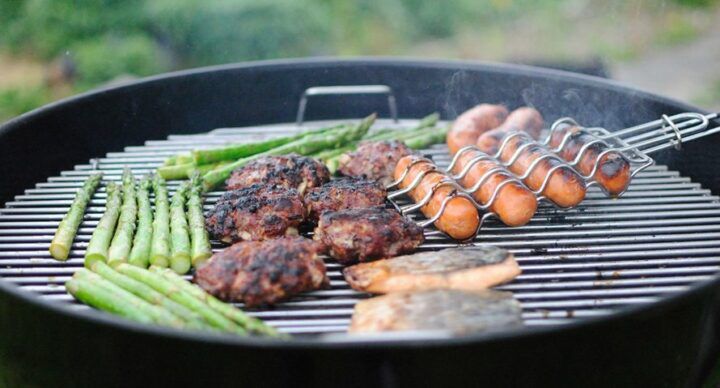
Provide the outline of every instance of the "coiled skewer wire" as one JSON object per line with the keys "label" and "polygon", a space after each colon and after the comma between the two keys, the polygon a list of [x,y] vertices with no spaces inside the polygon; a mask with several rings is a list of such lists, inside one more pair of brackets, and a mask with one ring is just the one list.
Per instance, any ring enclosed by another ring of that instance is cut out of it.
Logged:
{"label": "coiled skewer wire", "polygon": [[[421,162],[429,162],[432,167],[418,174],[409,186],[389,193],[388,198],[395,204],[393,200],[414,190],[428,173],[436,171],[448,175],[434,185],[425,197],[416,203],[402,207],[395,205],[403,215],[418,211],[429,202],[439,187],[452,186],[453,192],[445,198],[438,212],[432,218],[419,222],[420,226],[427,227],[440,218],[449,201],[458,196],[464,197],[471,201],[481,213],[481,218],[476,235],[480,231],[485,220],[497,216],[494,212],[488,211],[495,201],[501,189],[509,184],[517,184],[527,188],[522,181],[530,176],[543,160],[554,159],[559,163],[549,169],[538,190],[529,190],[535,194],[538,200],[552,202],[542,194],[554,172],[562,168],[568,168],[582,177],[588,187],[599,184],[594,178],[604,156],[614,152],[619,153],[631,163],[630,179],[646,168],[654,164],[654,161],[648,154],[671,147],[681,150],[683,143],[720,132],[720,126],[708,129],[711,120],[718,118],[718,113],[704,115],[699,113],[687,112],[668,116],[663,114],[660,119],[614,132],[598,127],[581,127],[574,119],[567,117],[560,118],[553,123],[547,136],[544,141],[535,141],[526,132],[514,131],[510,132],[504,137],[498,150],[494,155],[488,155],[474,145],[463,147],[456,153],[447,169],[441,170],[428,158],[418,157],[408,164],[399,178],[387,186],[388,189],[396,188],[407,176],[413,166]],[[573,134],[568,130],[557,147],[549,149],[550,153],[537,157],[520,176],[506,169],[517,161],[523,151],[533,146],[540,146],[548,148],[553,134],[561,128],[563,124],[575,126],[591,135],[593,139],[582,145],[574,160],[566,161],[559,156]],[[456,182],[468,174],[472,167],[482,161],[489,161],[499,165],[485,172],[472,187],[466,188],[461,186]],[[480,204],[471,196],[479,189],[495,174],[500,174],[508,178],[497,186],[486,203]],[[597,155],[592,170],[587,174],[582,174],[576,168],[587,151],[594,145],[602,144],[607,148]],[[504,162],[498,160],[512,140],[519,137],[526,142],[516,148],[512,156]],[[459,173],[452,175],[452,171],[463,154],[471,150],[479,154],[469,161]]]}

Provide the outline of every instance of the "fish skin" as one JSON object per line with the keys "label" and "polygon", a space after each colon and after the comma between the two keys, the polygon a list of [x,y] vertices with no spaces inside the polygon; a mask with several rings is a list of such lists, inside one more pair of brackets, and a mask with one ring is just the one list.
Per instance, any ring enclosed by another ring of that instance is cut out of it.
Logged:
{"label": "fish skin", "polygon": [[394,293],[360,301],[356,304],[349,330],[350,333],[369,333],[393,331],[446,331],[456,335],[465,335],[473,333],[485,333],[519,328],[523,327],[521,304],[513,297],[512,293],[489,290],[471,292],[452,290],[429,290],[431,291]]}
{"label": "fish skin", "polygon": [[494,246],[466,246],[437,251],[417,253],[368,263],[363,263],[345,268],[343,274],[353,289],[364,292],[381,293],[435,289],[481,290],[513,280],[521,271],[512,254],[505,250]]}

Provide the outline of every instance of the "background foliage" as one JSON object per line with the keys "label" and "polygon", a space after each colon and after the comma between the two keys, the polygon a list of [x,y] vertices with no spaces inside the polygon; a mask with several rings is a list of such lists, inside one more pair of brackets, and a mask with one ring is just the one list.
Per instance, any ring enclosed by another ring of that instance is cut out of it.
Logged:
{"label": "background foliage", "polygon": [[[714,0],[676,0],[668,2],[610,0],[598,10],[608,13],[608,20],[597,16],[597,2],[585,0],[354,0],[38,0],[0,0],[0,73],[3,58],[12,62],[20,59],[42,64],[43,73],[37,82],[0,82],[0,121],[56,98],[81,91],[121,77],[137,77],[188,67],[268,58],[327,55],[414,55],[500,59],[545,56],[555,58],[598,55],[619,59],[630,58],[649,44],[675,43],[693,38],[697,28],[684,17],[694,9],[714,6]],[[623,32],[626,17],[633,18],[632,12],[653,14],[658,6],[680,16],[656,33],[658,39],[634,41],[598,30],[591,38],[579,34],[589,48],[574,48],[568,30],[589,20],[596,27],[616,23]],[[569,44],[552,44],[559,39],[570,39]],[[528,16],[527,9],[533,9],[533,17]]]}

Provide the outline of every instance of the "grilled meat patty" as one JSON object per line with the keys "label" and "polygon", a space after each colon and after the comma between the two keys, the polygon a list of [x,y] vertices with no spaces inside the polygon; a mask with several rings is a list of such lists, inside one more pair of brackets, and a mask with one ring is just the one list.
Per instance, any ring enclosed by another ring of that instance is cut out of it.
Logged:
{"label": "grilled meat patty", "polygon": [[308,210],[308,219],[316,221],[319,219],[320,215],[328,211],[336,211],[345,209],[362,208],[384,205],[387,193],[384,187],[378,182],[364,179],[346,178],[334,179],[320,187],[309,189],[304,198],[304,201]]}
{"label": "grilled meat patty", "polygon": [[429,252],[425,252],[372,262],[359,264],[343,269],[344,276],[353,289],[364,292],[379,293],[414,291],[433,289],[454,289],[471,291],[485,289],[514,279],[521,271],[512,254],[503,249],[492,246],[467,246]]}
{"label": "grilled meat patty", "polygon": [[314,236],[315,240],[323,243],[330,255],[342,264],[349,264],[396,256],[400,254],[411,252],[424,241],[423,231],[421,227],[400,215],[397,211],[381,207],[363,208],[342,210],[335,212],[327,212],[321,215]]}
{"label": "grilled meat patty", "polygon": [[235,170],[228,179],[226,183],[228,189],[242,189],[258,183],[295,189],[302,195],[307,189],[320,186],[330,180],[330,174],[325,165],[314,159],[296,154],[287,154],[289,155],[263,157],[249,163]]}
{"label": "grilled meat patty", "polygon": [[365,142],[359,145],[356,151],[347,154],[342,157],[338,171],[345,176],[375,180],[381,182],[385,187],[393,181],[393,174],[396,164],[401,158],[414,152],[401,141],[379,141],[377,142]]}
{"label": "grilled meat patty", "polygon": [[206,228],[212,237],[226,243],[231,243],[243,240],[263,240],[298,234],[298,227],[305,218],[306,211],[300,195],[295,189],[261,184],[255,184],[246,188],[225,192],[218,200],[214,207],[206,216]]}
{"label": "grilled meat patty", "polygon": [[214,255],[198,268],[194,276],[194,282],[208,292],[224,300],[243,302],[249,307],[267,304],[272,304],[296,294],[330,286],[323,261],[318,256],[321,247],[314,241],[300,237],[287,237],[274,240],[262,241],[249,241],[237,243]]}
{"label": "grilled meat patty", "polygon": [[474,292],[451,290],[429,290],[431,291],[393,293],[361,301],[356,304],[349,330],[351,333],[416,330],[444,330],[458,335],[480,332],[488,332],[522,327],[521,306],[513,297],[511,293],[488,290]]}

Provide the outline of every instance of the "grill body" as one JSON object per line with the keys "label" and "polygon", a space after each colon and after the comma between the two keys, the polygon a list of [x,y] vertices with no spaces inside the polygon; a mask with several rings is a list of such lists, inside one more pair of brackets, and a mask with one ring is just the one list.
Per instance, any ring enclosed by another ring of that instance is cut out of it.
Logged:
{"label": "grill body", "polygon": [[[124,386],[190,382],[270,385],[357,385],[416,386],[420,383],[449,384],[606,385],[610,382],[629,385],[692,385],[716,351],[711,345],[717,328],[717,281],[707,280],[671,297],[609,316],[560,327],[535,327],[524,332],[454,339],[389,340],[372,343],[339,342],[326,343],[308,339],[281,344],[257,340],[233,340],[153,329],[82,311],[74,313],[0,282],[0,362],[8,367],[0,371],[6,381],[44,386],[61,381],[82,385],[102,382]],[[171,134],[190,134],[226,126],[244,126],[293,121],[298,98],[307,87],[320,85],[385,84],[393,87],[402,117],[416,117],[435,110],[449,118],[482,100],[515,106],[530,103],[546,114],[548,121],[568,114],[583,122],[615,129],[694,108],[594,79],[538,69],[456,62],[447,63],[383,60],[273,62],[220,67],[168,75],[117,88],[96,92],[43,108],[0,127],[0,197],[4,203],[35,183],[94,157]],[[656,159],[717,193],[720,183],[714,175],[720,164],[713,151],[719,139],[711,138],[688,144],[682,153],[665,152]],[[308,105],[307,118],[359,117],[374,110],[386,115],[381,98],[314,98]]]}

